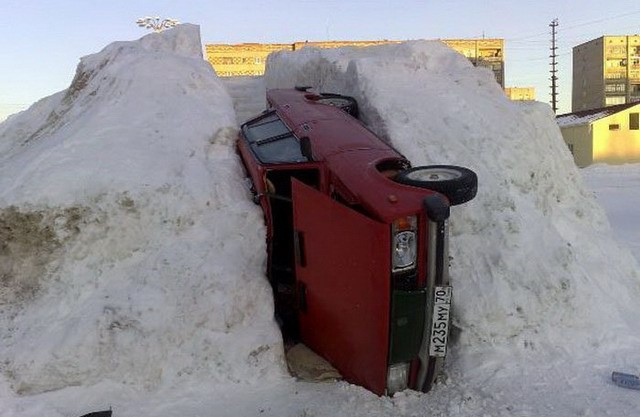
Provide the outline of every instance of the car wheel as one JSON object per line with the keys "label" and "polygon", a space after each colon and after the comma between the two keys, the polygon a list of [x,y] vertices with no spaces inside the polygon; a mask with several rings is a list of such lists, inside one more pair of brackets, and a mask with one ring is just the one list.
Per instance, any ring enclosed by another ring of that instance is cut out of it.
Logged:
{"label": "car wheel", "polygon": [[433,166],[423,166],[411,168],[401,172],[396,176],[395,180],[400,183],[432,190],[441,193],[447,197],[451,205],[458,205],[469,201],[474,198],[477,192],[477,175],[469,169],[463,167],[444,165],[435,165]]}
{"label": "car wheel", "polygon": [[338,94],[330,93],[322,93],[317,101],[326,104],[334,106],[339,108],[346,112],[353,117],[357,119],[359,116],[359,111],[357,101],[352,97]]}

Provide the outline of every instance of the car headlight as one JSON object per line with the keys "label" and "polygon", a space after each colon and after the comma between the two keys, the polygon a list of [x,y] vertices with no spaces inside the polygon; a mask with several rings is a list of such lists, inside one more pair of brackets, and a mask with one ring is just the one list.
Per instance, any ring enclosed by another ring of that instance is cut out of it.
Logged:
{"label": "car headlight", "polygon": [[398,219],[393,222],[392,229],[392,272],[397,272],[415,267],[417,251],[417,237],[416,232],[417,221],[416,216],[409,216]]}

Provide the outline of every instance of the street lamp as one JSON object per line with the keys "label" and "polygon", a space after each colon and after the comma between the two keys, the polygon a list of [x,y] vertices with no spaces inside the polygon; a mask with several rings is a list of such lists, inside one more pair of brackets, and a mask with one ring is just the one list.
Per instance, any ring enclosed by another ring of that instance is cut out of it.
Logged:
{"label": "street lamp", "polygon": [[166,29],[171,28],[179,24],[179,21],[170,18],[161,20],[158,16],[154,17],[146,16],[147,17],[139,18],[136,22],[138,26],[143,27],[147,29],[152,29],[156,32],[160,32]]}

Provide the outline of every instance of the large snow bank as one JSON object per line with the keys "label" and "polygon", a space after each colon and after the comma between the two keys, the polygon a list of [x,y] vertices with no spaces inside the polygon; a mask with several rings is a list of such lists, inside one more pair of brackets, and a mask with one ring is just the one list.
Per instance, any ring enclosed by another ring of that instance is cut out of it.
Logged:
{"label": "large snow bank", "polygon": [[265,255],[262,214],[245,194],[240,163],[233,150],[236,122],[231,99],[202,54],[198,26],[182,26],[132,42],[115,42],[99,53],[82,58],[71,86],[0,125],[0,326],[1,330],[0,371],[13,392],[24,395],[108,380],[141,389],[176,386],[193,379],[216,383],[263,381],[284,374],[281,339],[273,320],[271,292],[263,274]]}
{"label": "large snow bank", "polygon": [[540,103],[526,104],[512,102],[507,99],[489,70],[474,68],[467,59],[436,41],[418,41],[360,49],[323,50],[306,48],[297,53],[280,52],[270,55],[267,63],[266,88],[275,88],[310,85],[324,92],[336,92],[354,96],[360,102],[364,123],[394,145],[416,165],[445,163],[466,166],[476,171],[479,177],[479,192],[474,202],[453,209],[451,234],[452,278],[455,294],[455,324],[459,329],[459,346],[505,345],[533,353],[547,347],[589,346],[596,349],[611,341],[606,347],[638,347],[637,333],[628,339],[625,330],[629,323],[627,311],[640,297],[640,283],[635,260],[613,240],[605,214],[585,188],[548,106]]}

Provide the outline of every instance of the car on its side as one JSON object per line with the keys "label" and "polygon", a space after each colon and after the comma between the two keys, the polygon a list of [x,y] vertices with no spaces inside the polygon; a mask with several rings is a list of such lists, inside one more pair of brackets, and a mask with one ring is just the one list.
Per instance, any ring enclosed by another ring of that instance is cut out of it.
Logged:
{"label": "car on its side", "polygon": [[379,395],[390,394],[408,388],[427,392],[440,371],[447,351],[450,327],[452,290],[449,279],[448,222],[451,207],[473,199],[477,190],[477,175],[467,168],[445,165],[412,167],[408,160],[359,121],[357,102],[353,98],[336,94],[319,94],[306,87],[291,89],[276,89],[267,91],[268,110],[241,125],[237,148],[249,178],[254,201],[262,206],[267,227],[268,277],[273,289],[276,315],[286,341],[303,343],[333,365],[348,382],[360,385]]}

